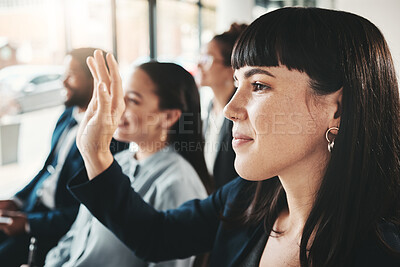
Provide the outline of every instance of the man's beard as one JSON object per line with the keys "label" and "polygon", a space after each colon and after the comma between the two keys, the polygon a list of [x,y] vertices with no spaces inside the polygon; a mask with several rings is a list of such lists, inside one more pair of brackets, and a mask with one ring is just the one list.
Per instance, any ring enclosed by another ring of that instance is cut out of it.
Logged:
{"label": "man's beard", "polygon": [[86,108],[90,100],[89,100],[86,98],[85,97],[74,94],[72,94],[71,97],[65,100],[64,104],[66,107],[70,107],[77,106],[82,108]]}

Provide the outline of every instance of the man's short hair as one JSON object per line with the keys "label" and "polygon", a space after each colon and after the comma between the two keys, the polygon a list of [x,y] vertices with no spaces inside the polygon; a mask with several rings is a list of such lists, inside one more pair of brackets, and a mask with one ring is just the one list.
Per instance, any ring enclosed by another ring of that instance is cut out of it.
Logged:
{"label": "man's short hair", "polygon": [[[87,48],[80,48],[74,49],[67,53],[67,55],[69,55],[79,62],[82,67],[82,68],[87,76],[92,77],[91,73],[88,66],[87,65],[86,61],[87,57],[92,56],[93,56],[95,50],[100,50],[104,53],[103,54],[105,61],[106,61],[105,56],[106,58],[106,52],[101,49],[89,47],[85,47]],[[106,63],[106,65],[108,69],[107,62]]]}

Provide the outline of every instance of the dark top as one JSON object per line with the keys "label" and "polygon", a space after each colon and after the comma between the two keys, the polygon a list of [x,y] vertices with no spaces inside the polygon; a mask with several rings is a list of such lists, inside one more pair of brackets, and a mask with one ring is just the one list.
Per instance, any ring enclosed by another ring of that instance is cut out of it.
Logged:
{"label": "dark top", "polygon": [[262,254],[265,248],[268,238],[266,234],[259,236],[259,239],[253,248],[239,265],[241,267],[251,267],[258,266],[262,256]]}
{"label": "dark top", "polygon": [[[177,209],[163,212],[156,210],[144,202],[138,194],[131,188],[129,178],[123,174],[118,164],[114,161],[110,167],[90,182],[84,169],[70,182],[69,186],[74,195],[108,228],[140,257],[147,261],[159,261],[177,258],[185,258],[191,255],[197,255],[211,250],[210,262],[209,266],[223,267],[228,266],[241,266],[260,240],[260,236],[265,235],[262,223],[252,226],[229,228],[222,225],[221,216],[230,217],[232,204],[248,206],[239,195],[244,189],[248,195],[248,189],[251,182],[240,178],[235,179],[204,200],[192,200],[185,203]],[[357,254],[357,266],[361,267],[372,266],[400,266],[400,260],[394,258],[376,246],[372,246],[367,250],[360,250]],[[385,234],[397,243],[400,239],[398,230],[387,228]],[[381,263],[378,265],[370,265],[377,262]]]}

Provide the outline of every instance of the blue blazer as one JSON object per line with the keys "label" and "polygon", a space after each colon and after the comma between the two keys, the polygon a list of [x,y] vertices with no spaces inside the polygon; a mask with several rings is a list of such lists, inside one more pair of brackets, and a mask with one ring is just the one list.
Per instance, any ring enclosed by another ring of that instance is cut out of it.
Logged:
{"label": "blue blazer", "polygon": [[[45,236],[58,239],[67,232],[75,219],[79,208],[79,202],[74,199],[66,187],[68,180],[80,169],[84,166],[83,160],[75,143],[73,145],[66,158],[57,183],[55,197],[55,209],[49,210],[42,205],[38,205],[38,191],[44,181],[50,174],[48,170],[49,165],[53,162],[55,155],[55,149],[62,134],[68,125],[73,121],[72,112],[73,108],[67,108],[59,118],[52,136],[51,143],[51,150],[42,168],[36,176],[31,180],[32,181],[14,196],[20,199],[25,203],[21,210],[27,213],[27,217],[29,222],[31,234],[36,237]],[[127,144],[113,140],[112,145],[113,153],[127,148]]]}
{"label": "blue blazer", "polygon": [[[244,189],[248,195],[250,182],[240,178],[234,180],[204,200],[193,200],[185,203],[177,209],[163,212],[157,211],[143,201],[139,195],[131,188],[129,178],[123,174],[119,165],[114,161],[110,167],[90,182],[84,169],[68,184],[73,193],[95,216],[140,257],[147,261],[157,262],[169,259],[182,258],[211,251],[210,262],[209,266],[221,267],[230,266],[241,266],[243,261],[258,241],[261,235],[265,235],[262,223],[253,226],[229,228],[222,224],[221,215],[227,218],[231,211],[232,203],[236,205],[247,205],[239,195]],[[360,250],[356,257],[357,263],[353,266],[360,267],[377,266],[396,267],[400,266],[400,260],[390,256],[373,243]],[[392,227],[384,230],[389,243],[400,249],[400,233]]]}

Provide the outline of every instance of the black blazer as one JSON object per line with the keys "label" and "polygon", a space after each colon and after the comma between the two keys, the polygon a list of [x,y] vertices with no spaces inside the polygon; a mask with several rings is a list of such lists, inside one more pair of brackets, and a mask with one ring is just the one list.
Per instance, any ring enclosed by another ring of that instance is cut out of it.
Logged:
{"label": "black blazer", "polygon": [[[154,262],[197,255],[211,251],[210,262],[209,266],[221,267],[234,266],[240,266],[243,261],[258,241],[261,235],[265,235],[262,223],[253,226],[230,228],[224,227],[221,222],[221,215],[228,216],[231,211],[232,203],[239,205],[245,204],[239,194],[246,189],[246,193],[251,182],[240,178],[234,180],[204,200],[193,200],[185,203],[177,209],[161,212],[148,205],[131,187],[129,178],[123,174],[119,164],[114,161],[110,167],[90,182],[84,169],[70,182],[69,186],[74,195],[105,225],[121,240],[140,257],[145,260]],[[388,255],[373,243],[359,250],[356,267],[382,266],[389,267],[400,267],[400,260]],[[400,233],[391,227],[385,230],[385,235],[392,244],[400,244]]]}
{"label": "black blazer", "polygon": [[[232,132],[233,122],[225,118],[224,119],[219,135],[217,145],[217,154],[216,156],[212,174],[214,179],[214,183],[215,189],[217,189],[229,182],[238,176],[238,175],[234,167],[235,153],[232,147]],[[208,109],[208,114],[207,119],[204,123],[203,134],[205,134],[208,128],[209,117],[214,103],[211,102]]]}

